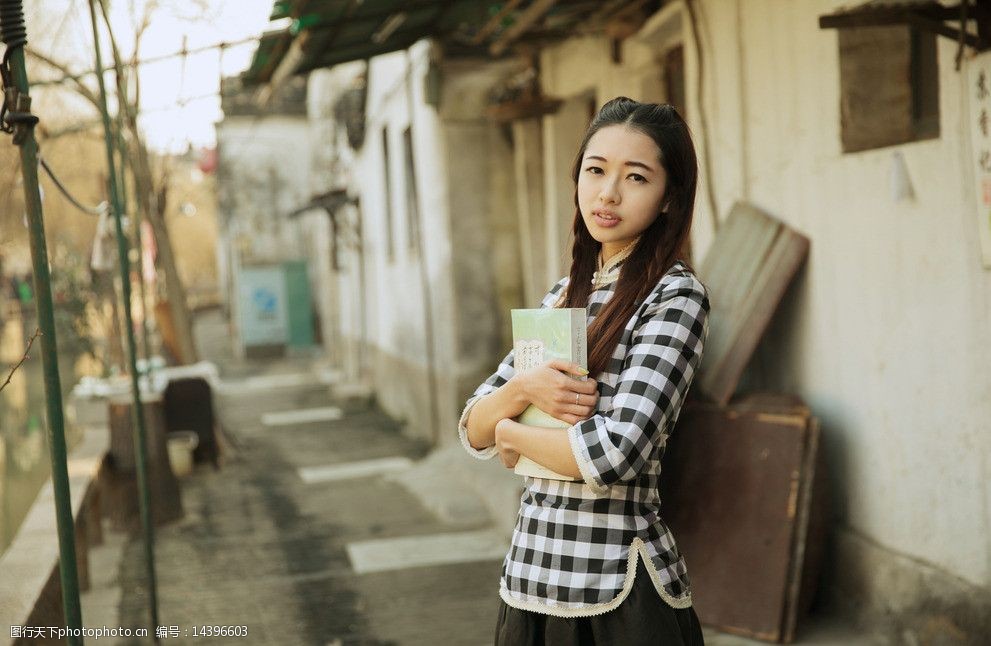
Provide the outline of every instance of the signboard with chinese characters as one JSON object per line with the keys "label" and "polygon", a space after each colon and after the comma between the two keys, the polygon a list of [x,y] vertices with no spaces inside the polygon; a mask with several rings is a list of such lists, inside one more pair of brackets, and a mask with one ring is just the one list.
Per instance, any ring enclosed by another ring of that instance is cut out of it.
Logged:
{"label": "signboard with chinese characters", "polygon": [[971,134],[971,161],[974,172],[974,184],[976,192],[977,219],[982,253],[982,260],[984,268],[991,268],[991,50],[978,55],[968,62],[969,127]]}

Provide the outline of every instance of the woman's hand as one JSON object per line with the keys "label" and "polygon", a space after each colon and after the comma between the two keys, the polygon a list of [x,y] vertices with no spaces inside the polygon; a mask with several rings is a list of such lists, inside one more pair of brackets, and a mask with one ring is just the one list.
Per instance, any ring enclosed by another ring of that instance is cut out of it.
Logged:
{"label": "woman's hand", "polygon": [[512,448],[509,436],[508,426],[513,420],[506,418],[497,423],[495,430],[495,444],[499,452],[500,458],[506,468],[511,469],[515,467],[518,461],[520,456],[519,452]]}
{"label": "woman's hand", "polygon": [[587,371],[573,363],[555,359],[525,371],[517,372],[511,379],[516,381],[525,398],[538,408],[555,418],[572,425],[594,415],[598,401],[597,382],[591,379],[578,380],[566,375],[587,376]]}

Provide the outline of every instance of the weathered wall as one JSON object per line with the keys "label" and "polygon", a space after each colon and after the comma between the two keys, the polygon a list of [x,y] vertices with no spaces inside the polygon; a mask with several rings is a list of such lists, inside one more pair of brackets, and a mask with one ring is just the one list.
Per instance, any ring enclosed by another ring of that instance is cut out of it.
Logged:
{"label": "weathered wall", "polygon": [[[740,179],[755,203],[803,232],[813,241],[808,266],[786,301],[760,353],[762,385],[800,393],[823,420],[844,540],[838,541],[837,561],[843,562],[862,554],[894,574],[888,579],[888,603],[910,610],[959,580],[980,587],[986,597],[991,584],[991,435],[987,426],[991,415],[991,350],[987,343],[991,305],[991,273],[981,267],[974,199],[968,178],[965,74],[954,71],[955,45],[939,38],[941,138],[851,154],[841,153],[837,34],[817,27],[816,18],[836,7],[837,2],[800,3],[750,2],[738,20],[712,26],[714,44],[738,30],[747,54],[739,98],[711,99],[714,125],[729,139],[735,120],[718,107],[745,103],[747,137],[737,144],[747,162]],[[915,190],[915,200],[896,202],[889,182],[896,153],[903,155]],[[917,573],[932,568],[947,580],[923,587],[913,585]],[[718,177],[741,172],[734,160],[714,158]],[[885,599],[878,579],[864,577],[865,594]],[[730,196],[721,190],[720,204],[729,205]]]}
{"label": "weathered wall", "polygon": [[227,280],[221,287],[223,299],[230,307],[232,321],[238,322],[237,299],[238,267],[254,263],[273,263],[302,258],[302,238],[299,221],[288,217],[289,213],[307,203],[310,198],[309,176],[310,162],[309,156],[310,144],[309,126],[304,116],[229,116],[217,124],[218,158],[218,191],[219,213],[218,261],[226,264],[217,273]]}
{"label": "weathered wall", "polygon": [[[869,611],[887,612],[922,636],[934,620],[954,623],[944,634],[973,634],[978,609],[987,608],[991,577],[991,397],[991,347],[987,344],[991,307],[991,272],[982,269],[968,168],[965,72],[954,71],[955,43],[939,38],[941,136],[936,139],[845,155],[840,148],[839,69],[836,31],[818,29],[818,16],[835,10],[842,2],[710,1],[699,3],[705,79],[703,98],[709,128],[702,130],[695,82],[698,68],[689,20],[653,20],[623,47],[624,65],[612,65],[604,39],[575,39],[545,52],[542,59],[545,92],[561,98],[577,98],[594,91],[598,104],[618,94],[646,93],[650,57],[673,43],[684,42],[689,119],[702,160],[707,137],[712,173],[700,184],[693,241],[697,259],[703,257],[714,233],[705,182],[712,182],[717,214],[724,219],[733,201],[746,198],[808,236],[813,241],[808,264],[787,295],[746,377],[748,386],[800,394],[822,420],[831,473],[837,528],[830,580],[841,596]],[[889,184],[895,153],[903,154],[916,198],[896,202]],[[560,157],[561,137],[545,127],[545,147]],[[678,4],[661,12],[669,19],[678,11]]]}
{"label": "weathered wall", "polygon": [[[516,225],[512,179],[512,157],[497,128],[483,119],[484,94],[497,77],[484,71],[486,66],[434,63],[443,67],[439,109],[427,104],[424,79],[430,68],[431,44],[423,40],[408,51],[373,58],[369,65],[366,140],[358,156],[354,183],[360,193],[370,320],[369,348],[376,395],[386,412],[407,422],[409,434],[433,442],[451,442],[463,399],[492,370],[507,341],[499,312],[517,304],[520,278],[512,270],[497,276],[493,265],[516,267],[510,242]],[[402,131],[411,125],[423,245],[411,245]],[[387,199],[391,199],[394,257],[388,255]],[[383,136],[389,139],[390,165],[386,187]],[[433,409],[431,405],[431,376],[434,384]]]}
{"label": "weathered wall", "polygon": [[219,164],[219,197],[221,214],[230,227],[246,233],[260,233],[246,237],[241,259],[263,261],[294,258],[299,241],[298,226],[285,215],[307,202],[310,197],[309,172],[311,140],[307,120],[302,117],[267,116],[263,117],[228,117],[217,125]]}
{"label": "weathered wall", "polygon": [[[365,374],[360,344],[365,332],[367,318],[363,282],[363,265],[360,235],[360,209],[356,203],[330,202],[330,209],[317,207],[303,217],[302,224],[313,261],[310,268],[316,305],[320,315],[321,333],[329,362],[342,371],[345,380],[355,382],[364,378]],[[315,71],[308,74],[307,107],[311,138],[309,187],[312,195],[317,196],[343,190],[349,198],[356,198],[358,193],[354,180],[356,152],[349,145],[346,127],[335,117],[335,105],[350,89],[362,86],[367,67],[362,60]],[[336,243],[332,219],[337,221]],[[334,267],[334,251],[336,245],[337,267]]]}

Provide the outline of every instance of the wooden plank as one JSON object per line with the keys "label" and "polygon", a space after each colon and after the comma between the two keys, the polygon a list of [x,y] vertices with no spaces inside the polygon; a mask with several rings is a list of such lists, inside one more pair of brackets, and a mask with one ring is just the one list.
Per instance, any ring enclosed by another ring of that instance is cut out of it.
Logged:
{"label": "wooden plank", "polygon": [[806,530],[799,527],[808,520],[807,462],[810,458],[810,419],[807,407],[787,398],[776,400],[725,407],[695,402],[685,405],[675,433],[668,440],[660,486],[663,518],[670,528],[687,564],[693,590],[693,602],[702,621],[721,630],[773,642],[780,641],[797,621],[788,614],[797,611],[798,604],[793,603],[796,578],[801,579],[803,562],[795,558],[795,542],[804,544]]}
{"label": "wooden plank", "polygon": [[489,19],[475,35],[470,42],[474,45],[479,45],[498,28],[504,18],[514,9],[520,4],[521,0],[508,0],[498,12]]}
{"label": "wooden plank", "polygon": [[699,270],[700,276],[710,290],[711,297],[710,330],[700,375],[697,379],[698,388],[710,396],[714,389],[710,384],[706,373],[714,373],[716,369],[708,367],[723,363],[715,358],[724,356],[730,349],[733,342],[732,324],[733,314],[738,308],[737,302],[739,298],[734,287],[737,282],[735,278],[737,267],[737,249],[733,246],[748,236],[746,217],[737,217],[741,211],[736,206],[714,241]]}
{"label": "wooden plank", "polygon": [[766,329],[793,276],[798,270],[807,252],[807,241],[782,227],[773,245],[765,257],[761,272],[755,275],[746,301],[737,312],[733,313],[732,344],[716,372],[716,383],[721,385],[716,389],[721,393],[718,402],[723,403],[729,400],[744,370]]}
{"label": "wooden plank", "polygon": [[[807,548],[810,526],[810,519],[813,508],[816,482],[817,464],[820,453],[820,426],[817,418],[810,418],[808,428],[808,434],[801,473],[801,487],[796,509],[797,513],[795,532],[785,605],[783,614],[782,641],[788,643],[793,642],[799,617],[805,610],[801,603],[810,596],[803,588],[803,583],[808,580],[805,576]],[[811,550],[813,567],[817,571],[817,560],[815,550]]]}
{"label": "wooden plank", "polygon": [[521,36],[550,10],[556,4],[557,0],[536,0],[518,15],[516,22],[505,30],[490,46],[489,50],[491,55],[498,56],[515,40]]}
{"label": "wooden plank", "polygon": [[841,139],[844,152],[853,152],[911,141],[913,137],[913,128],[911,74],[911,43],[910,28],[905,26],[890,27],[869,27],[839,30],[838,35],[840,59],[841,107]]}
{"label": "wooden plank", "polygon": [[823,15],[819,17],[819,28],[824,29],[833,29],[856,28],[870,26],[887,26],[904,24],[916,16],[922,16],[934,20],[944,21],[959,18],[960,12],[958,7],[940,5],[937,1],[926,3],[917,3],[912,6],[873,6],[863,5],[849,9],[842,9],[832,14]]}
{"label": "wooden plank", "polygon": [[742,202],[734,205],[726,223],[717,236],[699,269],[700,277],[709,289],[711,298],[710,329],[705,353],[696,383],[698,391],[707,398],[722,405],[727,403],[788,286],[808,254],[809,240],[760,210]]}
{"label": "wooden plank", "polygon": [[522,119],[537,118],[557,112],[563,102],[562,100],[544,97],[525,96],[518,99],[491,106],[485,111],[489,118],[500,123],[504,123]]}

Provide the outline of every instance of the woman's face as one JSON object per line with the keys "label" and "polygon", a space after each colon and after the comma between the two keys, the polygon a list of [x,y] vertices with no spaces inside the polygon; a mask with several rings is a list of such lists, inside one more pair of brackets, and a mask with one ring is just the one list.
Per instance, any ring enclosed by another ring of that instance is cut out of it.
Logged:
{"label": "woman's face", "polygon": [[603,258],[607,258],[627,245],[651,225],[660,212],[666,184],[666,174],[659,161],[660,151],[653,139],[639,131],[623,125],[613,125],[601,128],[589,141],[582,159],[577,185],[579,208],[586,226],[594,239],[602,243]]}

